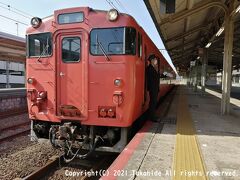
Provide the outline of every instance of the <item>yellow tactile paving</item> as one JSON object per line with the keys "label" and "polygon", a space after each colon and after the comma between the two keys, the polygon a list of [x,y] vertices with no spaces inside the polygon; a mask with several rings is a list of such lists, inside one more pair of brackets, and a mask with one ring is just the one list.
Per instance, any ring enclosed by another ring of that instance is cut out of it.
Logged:
{"label": "yellow tactile paving", "polygon": [[173,180],[204,180],[209,179],[204,175],[206,175],[205,171],[204,164],[199,147],[198,146],[197,138],[195,134],[195,130],[190,113],[188,107],[187,97],[183,89],[182,88],[179,97],[177,117],[177,132],[175,149],[174,158],[173,171],[175,172],[175,176],[173,176]]}

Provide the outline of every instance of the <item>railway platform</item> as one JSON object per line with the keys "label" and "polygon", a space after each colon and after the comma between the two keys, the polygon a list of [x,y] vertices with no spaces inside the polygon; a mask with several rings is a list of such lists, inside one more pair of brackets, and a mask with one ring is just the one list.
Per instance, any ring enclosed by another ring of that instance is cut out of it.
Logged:
{"label": "railway platform", "polygon": [[[124,150],[108,169],[108,175],[101,178],[104,179],[174,179],[178,180],[185,179],[233,179],[235,180],[240,179],[240,123],[239,119],[240,113],[235,113],[232,115],[221,116],[220,104],[221,100],[218,92],[207,89],[205,95],[200,92],[195,92],[190,88],[186,86],[180,86],[171,92],[157,110],[160,117],[159,123],[146,122],[145,126],[139,131]],[[234,98],[234,103],[230,106],[234,109],[240,109],[240,101]]]}
{"label": "railway platform", "polygon": [[13,115],[25,113],[27,112],[26,92],[26,89],[24,88],[11,88],[9,89],[0,89],[0,119]]}

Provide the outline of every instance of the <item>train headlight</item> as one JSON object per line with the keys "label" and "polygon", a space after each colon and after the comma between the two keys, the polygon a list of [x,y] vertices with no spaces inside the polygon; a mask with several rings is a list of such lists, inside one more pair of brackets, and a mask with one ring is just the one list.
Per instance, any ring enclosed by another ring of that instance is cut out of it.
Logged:
{"label": "train headlight", "polygon": [[35,78],[28,78],[27,81],[28,84],[33,84],[35,80],[33,79]]}
{"label": "train headlight", "polygon": [[110,11],[109,9],[107,16],[109,21],[116,21],[118,17],[119,14],[117,10],[115,9],[111,9]]}
{"label": "train headlight", "polygon": [[122,80],[120,79],[115,79],[114,81],[114,85],[118,87],[120,87],[122,84]]}
{"label": "train headlight", "polygon": [[35,17],[34,16],[31,20],[31,24],[33,28],[37,28],[41,25],[42,21],[41,18]]}

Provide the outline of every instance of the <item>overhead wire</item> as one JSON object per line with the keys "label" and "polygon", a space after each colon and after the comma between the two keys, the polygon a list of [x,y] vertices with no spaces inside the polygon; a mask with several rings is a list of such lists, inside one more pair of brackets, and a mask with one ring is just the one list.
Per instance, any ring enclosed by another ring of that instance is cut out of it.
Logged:
{"label": "overhead wire", "polygon": [[128,10],[127,10],[123,4],[122,5],[121,1],[117,0],[114,1],[118,4],[118,6],[122,8],[120,9],[122,9],[129,14]]}
{"label": "overhead wire", "polygon": [[115,6],[111,0],[105,0],[111,7],[119,11],[117,7]]}
{"label": "overhead wire", "polygon": [[11,9],[15,9],[14,10],[26,15],[27,16],[31,18],[34,17],[34,16],[26,12],[16,8],[8,4],[4,3],[0,1],[0,4],[7,6],[10,10],[11,7]]}
{"label": "overhead wire", "polygon": [[9,20],[16,22],[23,25],[28,26],[29,24],[22,22],[12,18],[2,15],[0,15],[0,17],[2,17]]}
{"label": "overhead wire", "polygon": [[[10,5],[0,1],[0,8],[7,10],[10,12],[14,13],[18,15],[27,19],[31,19],[33,16],[30,14],[14,7]],[[0,17],[14,22],[17,24],[17,35],[18,33],[18,24],[25,25],[23,26],[28,26],[29,24],[21,20],[18,20],[14,18],[12,18],[6,15],[3,15],[1,12]]]}
{"label": "overhead wire", "polygon": [[20,13],[16,11],[12,10],[11,9],[0,5],[0,8],[2,8],[10,11],[14,13],[22,16],[26,18],[31,19],[30,17]]}
{"label": "overhead wire", "polygon": [[113,7],[119,11],[118,9],[111,0],[109,0]]}

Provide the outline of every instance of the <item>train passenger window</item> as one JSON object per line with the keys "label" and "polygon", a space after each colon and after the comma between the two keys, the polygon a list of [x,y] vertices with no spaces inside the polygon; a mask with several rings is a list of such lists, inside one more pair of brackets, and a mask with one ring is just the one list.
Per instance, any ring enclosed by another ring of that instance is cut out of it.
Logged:
{"label": "train passenger window", "polygon": [[28,38],[28,56],[33,57],[37,57],[42,56],[40,57],[49,56],[52,54],[52,40],[51,33],[40,33],[38,34],[34,34],[28,35],[27,40]]}
{"label": "train passenger window", "polygon": [[81,42],[79,37],[65,37],[64,39],[63,37],[62,44],[62,61],[67,63],[68,62],[79,62],[80,60],[80,54]]}
{"label": "train passenger window", "polygon": [[136,30],[132,28],[126,28],[122,27],[120,28],[111,28],[97,29],[93,29],[90,36],[91,40],[91,44],[90,48],[91,54],[96,55],[104,55],[104,53],[110,55],[131,54],[135,55],[136,51]]}
{"label": "train passenger window", "polygon": [[74,23],[83,22],[84,16],[83,18],[83,13],[81,12],[76,12],[74,13],[70,13],[60,14],[58,17],[58,23],[61,24],[65,24]]}
{"label": "train passenger window", "polygon": [[138,31],[138,57],[142,57],[142,36]]}

